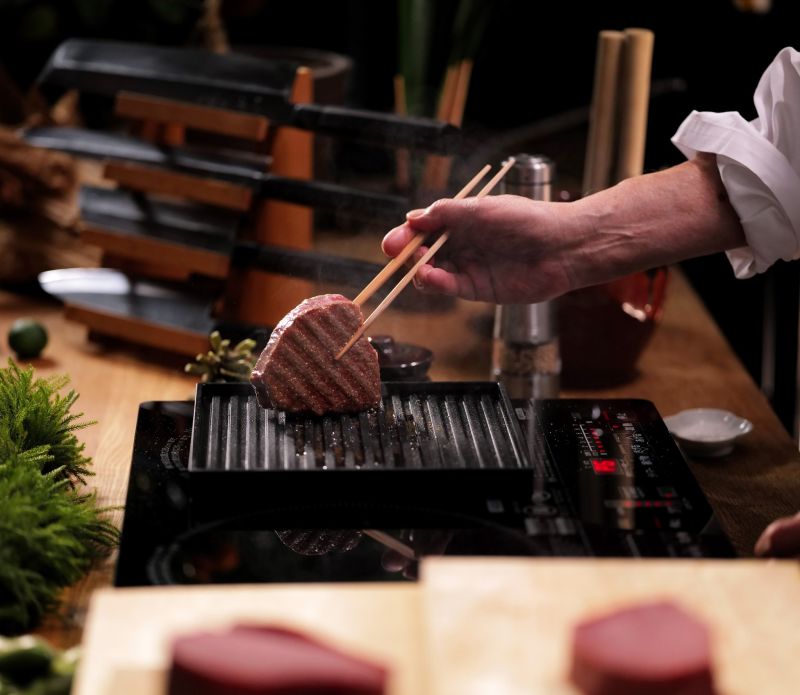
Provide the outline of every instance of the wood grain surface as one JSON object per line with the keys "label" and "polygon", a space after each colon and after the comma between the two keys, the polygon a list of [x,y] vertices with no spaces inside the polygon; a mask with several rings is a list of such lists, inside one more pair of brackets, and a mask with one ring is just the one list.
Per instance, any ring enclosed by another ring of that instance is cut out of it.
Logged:
{"label": "wood grain surface", "polygon": [[72,695],[117,695],[123,693],[143,695],[164,695],[164,675],[169,665],[170,642],[174,636],[204,630],[221,630],[238,623],[281,626],[300,631],[346,652],[386,666],[390,671],[387,695],[421,695],[427,691],[422,682],[421,628],[417,603],[418,593],[415,585],[374,584],[336,585],[288,585],[134,589],[104,590],[94,595],[83,647],[83,657]]}
{"label": "wood grain surface", "polygon": [[[721,522],[741,554],[749,554],[759,533],[774,518],[800,510],[800,456],[795,446],[683,277],[675,272],[668,293],[663,320],[639,363],[639,375],[627,385],[603,391],[568,391],[561,395],[572,397],[637,397],[652,400],[663,416],[685,408],[701,406],[725,407],[751,420],[756,427],[723,459],[690,461],[692,467]],[[93,456],[97,475],[91,480],[105,505],[124,504],[138,404],[150,400],[182,400],[192,396],[196,380],[181,373],[183,361],[125,346],[102,346],[87,340],[85,327],[66,321],[58,304],[0,292],[0,335],[5,336],[10,323],[19,316],[33,316],[46,324],[51,341],[42,358],[33,362],[40,374],[70,373],[73,386],[81,395],[77,406],[98,424],[80,433],[88,455]],[[435,353],[431,377],[437,380],[486,380],[490,372],[492,306],[457,301],[446,310],[420,314],[392,308],[376,323],[374,332],[392,334],[396,339],[431,347]],[[95,588],[111,584],[113,558],[65,594],[64,615],[49,618],[41,632],[63,647],[79,642],[89,596]]]}
{"label": "wood grain surface", "polygon": [[436,558],[424,563],[421,583],[426,669],[429,675],[429,695],[580,695],[567,681],[572,630],[579,621],[639,602],[666,599],[675,601],[706,624],[711,632],[714,669],[718,692],[728,695],[781,695],[796,692],[800,677],[800,569],[796,562],[778,561],[503,559]]}

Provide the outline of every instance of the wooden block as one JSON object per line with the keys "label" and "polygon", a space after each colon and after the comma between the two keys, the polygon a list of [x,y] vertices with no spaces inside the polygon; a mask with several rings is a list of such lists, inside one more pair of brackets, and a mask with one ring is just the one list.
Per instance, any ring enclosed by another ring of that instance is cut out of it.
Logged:
{"label": "wooden block", "polygon": [[[312,284],[307,281],[258,272],[245,272],[230,278],[225,304],[226,318],[260,325],[274,325],[291,309],[311,294]],[[259,203],[253,233],[258,242],[268,245],[278,245],[307,250],[313,247],[313,211],[306,207],[278,201],[266,200]],[[276,128],[272,151],[272,173],[300,180],[311,180],[313,176],[313,136],[312,132],[286,127]],[[313,76],[309,68],[298,68],[291,97],[292,103],[310,103],[313,99]]]}
{"label": "wooden block", "polygon": [[428,647],[426,651],[430,695],[479,695],[488,692],[535,695],[578,695],[578,691],[567,681],[573,627],[584,619],[636,603],[668,599],[676,602],[707,624],[711,632],[715,676],[718,692],[728,695],[779,695],[796,691],[800,678],[800,572],[795,561],[778,561],[645,559],[437,558],[425,561],[422,570],[422,607]]}
{"label": "wooden block", "polygon": [[183,274],[198,273],[218,278],[226,278],[229,267],[229,260],[228,256],[208,250],[159,239],[117,233],[111,230],[84,224],[80,237],[87,242],[100,247],[105,251],[119,257],[147,262],[151,262],[155,259],[169,259],[170,265],[179,268]]}
{"label": "wooden block", "polygon": [[241,211],[248,210],[252,202],[252,191],[248,188],[224,181],[202,178],[186,174],[124,162],[111,161],[105,165],[104,176],[126,187],[142,191],[178,197]]}
{"label": "wooden block", "polygon": [[187,281],[191,275],[184,268],[172,265],[168,259],[163,260],[159,263],[151,258],[146,260],[135,259],[111,252],[103,252],[100,267],[113,268],[129,275],[179,282]]}
{"label": "wooden block", "polygon": [[425,673],[421,669],[423,642],[420,632],[417,585],[388,581],[384,583],[297,584],[126,588],[105,589],[93,593],[80,665],[73,691],[77,695],[109,695],[113,693],[136,693],[140,695],[163,695],[166,691],[165,676],[170,664],[170,645],[176,635],[203,630],[221,630],[238,623],[284,626],[310,636],[352,654],[387,666],[390,671],[386,695],[419,695],[427,692]]}
{"label": "wooden block", "polygon": [[220,134],[255,141],[264,141],[268,132],[268,120],[264,117],[216,108],[191,104],[157,97],[147,96],[129,92],[121,92],[117,97],[115,104],[115,114],[122,117],[146,120],[155,120],[167,123],[179,124],[187,128]]}
{"label": "wooden block", "polygon": [[83,306],[73,305],[66,302],[64,314],[67,319],[84,324],[91,330],[103,335],[110,335],[130,342],[192,357],[208,350],[208,335],[191,332],[184,329],[152,323],[103,312]]}

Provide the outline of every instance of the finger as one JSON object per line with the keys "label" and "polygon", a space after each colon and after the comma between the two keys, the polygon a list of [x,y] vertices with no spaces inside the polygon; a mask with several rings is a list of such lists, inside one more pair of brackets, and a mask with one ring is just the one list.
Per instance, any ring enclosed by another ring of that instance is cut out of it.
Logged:
{"label": "finger", "polygon": [[415,284],[419,290],[429,293],[436,293],[453,296],[457,296],[468,299],[474,299],[474,294],[471,283],[463,274],[449,272],[442,268],[425,265],[419,269],[415,278]]}
{"label": "finger", "polygon": [[779,519],[770,524],[759,537],[754,550],[756,555],[764,557],[791,557],[800,556],[800,512],[794,516]]}
{"label": "finger", "polygon": [[393,257],[399,254],[400,252],[417,233],[407,224],[403,224],[391,230],[387,233],[382,241],[381,247],[385,255]]}

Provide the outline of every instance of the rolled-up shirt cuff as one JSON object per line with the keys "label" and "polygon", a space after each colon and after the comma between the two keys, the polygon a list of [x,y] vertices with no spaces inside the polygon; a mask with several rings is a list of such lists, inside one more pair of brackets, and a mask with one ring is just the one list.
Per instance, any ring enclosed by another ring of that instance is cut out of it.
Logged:
{"label": "rolled-up shirt cuff", "polygon": [[714,113],[693,111],[683,122],[671,140],[688,159],[700,152],[714,153],[717,157],[717,165],[731,204],[739,216],[748,245],[728,252],[728,256],[737,277],[746,278],[764,271],[779,259],[790,260],[800,258],[800,179],[785,156],[749,122],[736,112]]}

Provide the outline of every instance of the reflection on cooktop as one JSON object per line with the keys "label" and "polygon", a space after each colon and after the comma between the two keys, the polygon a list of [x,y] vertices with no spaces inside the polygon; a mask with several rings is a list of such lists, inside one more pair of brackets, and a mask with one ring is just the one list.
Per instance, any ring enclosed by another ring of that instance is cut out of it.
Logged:
{"label": "reflection on cooktop", "polygon": [[536,543],[521,533],[500,527],[488,526],[479,528],[391,530],[321,529],[262,530],[225,528],[227,524],[213,524],[193,530],[168,545],[158,547],[148,562],[147,575],[152,584],[315,582],[397,581],[416,578],[419,560],[430,555],[538,555]]}
{"label": "reflection on cooktop", "polygon": [[[320,581],[398,581],[415,578],[419,560],[427,555],[508,555],[642,557],[734,557],[728,538],[712,525],[711,508],[652,404],[641,400],[551,400],[514,406],[527,445],[533,485],[488,487],[482,470],[466,470],[441,490],[445,498],[421,495],[413,505],[404,496],[370,495],[369,485],[362,485],[363,493],[344,500],[326,487],[338,471],[302,471],[318,494],[309,497],[304,486],[286,487],[286,493],[268,500],[260,496],[268,479],[258,479],[250,496],[258,509],[241,503],[245,484],[218,491],[219,505],[198,504],[188,466],[193,414],[193,402],[149,402],[140,406],[115,582],[118,587],[163,584]],[[382,491],[391,490],[393,472],[383,470]],[[436,478],[433,472],[414,479],[417,485]]]}

